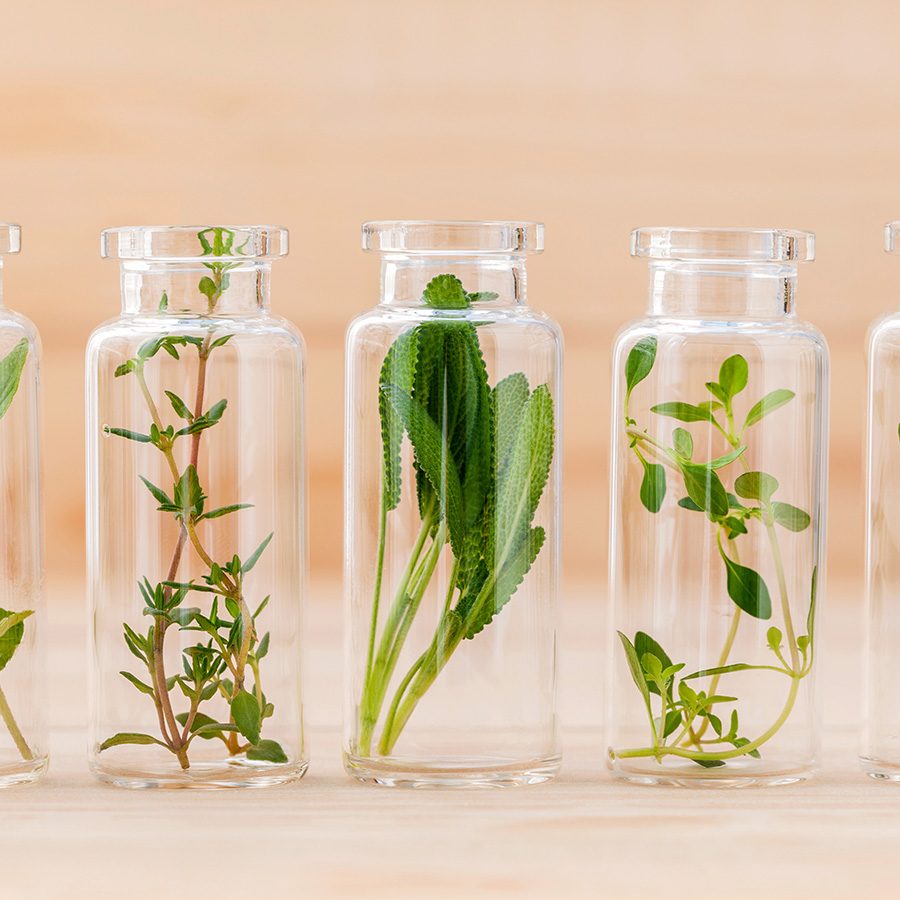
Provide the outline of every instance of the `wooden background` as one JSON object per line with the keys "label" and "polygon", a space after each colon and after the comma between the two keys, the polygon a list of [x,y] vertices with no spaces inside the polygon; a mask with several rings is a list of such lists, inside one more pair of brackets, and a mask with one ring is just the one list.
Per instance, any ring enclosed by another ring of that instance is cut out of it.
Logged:
{"label": "wooden background", "polygon": [[346,322],[376,301],[378,265],[358,250],[358,226],[366,218],[540,218],[547,223],[547,252],[530,265],[532,302],[560,320],[567,337],[565,560],[569,578],[605,580],[609,349],[616,327],[643,311],[647,271],[627,254],[628,229],[638,224],[784,225],[818,232],[820,260],[802,270],[798,308],[824,329],[833,350],[831,573],[855,579],[862,561],[861,451],[864,403],[863,343],[868,321],[894,306],[900,289],[900,262],[881,253],[881,225],[900,214],[900,81],[896,76],[900,6],[892,2],[765,2],[520,0],[265,2],[159,0],[153,4],[55,1],[3,4],[0,40],[0,216],[23,224],[25,251],[5,268],[6,301],[35,320],[44,339],[47,552],[51,577],[80,576],[83,553],[83,347],[91,328],[119,308],[116,266],[98,257],[98,230],[118,224],[271,221],[291,228],[293,252],[275,271],[273,306],[301,326],[310,346],[309,411],[312,561],[316,575],[335,575],[341,547],[342,343]]}

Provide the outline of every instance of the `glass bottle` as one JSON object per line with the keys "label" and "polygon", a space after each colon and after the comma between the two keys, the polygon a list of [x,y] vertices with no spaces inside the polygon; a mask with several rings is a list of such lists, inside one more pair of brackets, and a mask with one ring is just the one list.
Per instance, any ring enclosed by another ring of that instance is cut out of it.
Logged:
{"label": "glass bottle", "polygon": [[363,248],[381,255],[380,304],[350,325],[347,344],[345,583],[347,609],[345,767],[357,779],[391,785],[509,785],[541,782],[555,775],[560,761],[556,722],[556,605],[559,541],[559,451],[561,334],[554,322],[526,306],[525,256],[543,249],[543,228],[540,224],[508,222],[374,222],[363,225]]}
{"label": "glass bottle", "polygon": [[[46,701],[43,658],[43,566],[39,408],[40,339],[32,322],[4,307],[0,290],[0,520],[4,537],[0,543],[0,787],[36,781],[46,770],[49,761],[43,712]],[[14,224],[0,223],[0,269],[5,255],[20,252],[20,227]]]}
{"label": "glass bottle", "polygon": [[[900,480],[894,476],[900,461],[900,392],[894,380],[900,370],[900,313],[895,312],[882,317],[870,330],[868,345],[868,411],[867,456],[866,630],[864,720],[861,762],[863,770],[875,778],[900,781],[900,700],[896,696],[896,643],[900,635],[900,611],[896,602],[900,585],[900,560],[895,537],[900,526],[895,506],[900,489]],[[891,253],[900,251],[900,221],[885,225],[885,250]]]}
{"label": "glass bottle", "polygon": [[785,783],[808,777],[816,764],[817,742],[813,681],[816,652],[816,596],[823,583],[826,494],[828,351],[820,332],[795,317],[797,265],[814,257],[813,234],[781,230],[645,228],[632,233],[632,254],[650,260],[649,315],[623,329],[615,343],[612,430],[608,724],[608,765],[616,776],[636,782],[722,786]]}
{"label": "glass bottle", "polygon": [[262,786],[297,779],[306,769],[300,686],[300,628],[305,579],[305,495],[302,427],[303,341],[294,326],[269,312],[271,261],[287,254],[287,231],[269,226],[166,227],[113,228],[102,233],[101,255],[120,260],[122,313],[93,332],[87,351],[88,462],[87,533],[92,639],[90,766],[99,779],[128,787]]}

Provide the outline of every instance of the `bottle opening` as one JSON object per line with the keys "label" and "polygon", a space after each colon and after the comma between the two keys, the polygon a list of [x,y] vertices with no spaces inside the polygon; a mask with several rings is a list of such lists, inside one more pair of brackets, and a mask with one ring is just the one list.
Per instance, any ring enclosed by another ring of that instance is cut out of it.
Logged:
{"label": "bottle opening", "polygon": [[12,223],[0,223],[0,255],[12,254],[19,253],[21,246],[21,229],[19,225]]}
{"label": "bottle opening", "polygon": [[540,252],[544,249],[544,223],[517,221],[367,221],[362,227],[362,248],[366,251],[404,254],[409,253],[442,256],[467,255],[521,255]]}
{"label": "bottle opening", "polygon": [[215,260],[257,260],[284,257],[288,252],[288,232],[286,228],[269,225],[237,225],[225,226],[196,225],[192,226],[136,226],[109,228],[101,232],[101,257],[128,260],[210,261]]}
{"label": "bottle opening", "polygon": [[636,257],[684,261],[777,262],[795,262],[810,261],[815,258],[815,235],[808,231],[771,228],[696,228],[642,227],[631,232],[631,254]]}

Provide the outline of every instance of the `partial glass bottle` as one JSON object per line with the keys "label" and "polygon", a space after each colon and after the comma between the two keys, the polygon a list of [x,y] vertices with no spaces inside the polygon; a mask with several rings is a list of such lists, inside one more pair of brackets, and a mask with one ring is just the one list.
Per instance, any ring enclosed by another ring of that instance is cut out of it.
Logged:
{"label": "partial glass bottle", "polygon": [[363,248],[381,254],[381,303],[350,325],[347,344],[345,583],[347,609],[345,767],[356,779],[390,785],[509,785],[541,782],[556,774],[560,762],[556,716],[556,601],[559,560],[561,336],[554,322],[526,306],[525,256],[543,249],[543,228],[540,224],[509,222],[374,222],[363,225]]}
{"label": "partial glass bottle", "polygon": [[615,344],[612,430],[608,724],[608,761],[614,775],[636,782],[718,786],[787,783],[810,776],[816,764],[817,740],[813,682],[817,652],[816,599],[823,582],[826,495],[828,352],[820,332],[794,315],[798,263],[814,258],[814,235],[796,231],[647,228],[632,233],[632,254],[650,260],[649,315],[622,330]]}
{"label": "partial glass bottle", "polygon": [[92,638],[90,766],[100,779],[128,787],[263,786],[297,779],[306,771],[301,698],[301,605],[305,584],[305,492],[302,441],[304,350],[301,336],[290,323],[269,313],[271,262],[287,253],[287,231],[269,226],[165,227],[113,228],[102,233],[101,255],[121,261],[122,314],[94,331],[87,350],[88,463],[87,532]]}
{"label": "partial glass bottle", "polygon": [[[32,782],[41,777],[48,765],[44,711],[46,704],[43,647],[43,566],[39,402],[40,343],[36,329],[26,318],[4,307],[0,289],[0,518],[4,538],[0,542],[0,787]],[[0,223],[0,269],[6,255],[20,252],[20,227],[14,224]]]}
{"label": "partial glass bottle", "polygon": [[[896,695],[897,643],[900,638],[900,554],[897,550],[897,536],[900,532],[900,517],[897,506],[900,495],[900,479],[897,474],[900,463],[900,386],[894,381],[900,372],[900,313],[894,311],[877,321],[870,330],[868,345],[867,515],[866,594],[866,629],[864,722],[861,761],[862,769],[874,778],[900,781],[900,699]],[[885,250],[890,253],[900,252],[900,221],[885,225]]]}

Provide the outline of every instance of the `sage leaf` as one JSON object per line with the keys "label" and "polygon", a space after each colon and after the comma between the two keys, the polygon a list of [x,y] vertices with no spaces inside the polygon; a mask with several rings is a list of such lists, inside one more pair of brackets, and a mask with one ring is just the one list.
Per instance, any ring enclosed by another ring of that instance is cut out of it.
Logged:
{"label": "sage leaf", "polygon": [[5,415],[19,388],[19,382],[22,377],[22,371],[25,367],[25,360],[28,355],[28,341],[25,337],[21,339],[0,361],[0,416]]}

